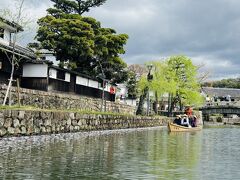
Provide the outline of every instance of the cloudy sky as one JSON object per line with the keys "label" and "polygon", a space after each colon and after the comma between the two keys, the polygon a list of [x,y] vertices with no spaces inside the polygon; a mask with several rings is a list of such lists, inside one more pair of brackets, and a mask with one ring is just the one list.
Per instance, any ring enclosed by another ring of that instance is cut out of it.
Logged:
{"label": "cloudy sky", "polygon": [[[92,9],[89,13],[83,14],[86,16],[92,16],[101,22],[103,27],[110,27],[114,29],[119,33],[125,33],[129,35],[129,39],[126,48],[126,53],[123,57],[128,64],[143,64],[147,61],[164,59],[169,56],[183,54],[192,58],[195,65],[204,65],[203,70],[211,73],[210,79],[217,79],[233,77],[240,77],[240,10],[240,0],[108,0],[105,4],[100,7]],[[50,0],[26,0],[25,7],[28,16],[34,19],[32,27],[36,27],[36,19],[45,15],[47,8],[51,6]],[[6,0],[0,0],[0,8],[12,7],[12,1]],[[32,28],[23,42],[31,41],[34,36],[36,28]]]}

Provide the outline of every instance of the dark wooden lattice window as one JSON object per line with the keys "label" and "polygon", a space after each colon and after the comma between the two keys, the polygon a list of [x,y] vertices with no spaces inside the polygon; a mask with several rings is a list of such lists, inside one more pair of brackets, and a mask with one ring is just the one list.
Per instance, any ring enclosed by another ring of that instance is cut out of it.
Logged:
{"label": "dark wooden lattice window", "polygon": [[0,28],[0,38],[4,38],[4,29],[2,28]]}

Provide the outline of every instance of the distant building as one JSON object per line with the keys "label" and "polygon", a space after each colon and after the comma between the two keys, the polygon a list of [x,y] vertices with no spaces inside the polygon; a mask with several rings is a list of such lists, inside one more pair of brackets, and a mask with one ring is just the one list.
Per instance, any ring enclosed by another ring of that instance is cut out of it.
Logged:
{"label": "distant building", "polygon": [[202,89],[202,93],[206,99],[206,105],[216,104],[217,103],[219,105],[223,105],[227,103],[239,103],[240,101],[240,89],[228,88],[221,88],[207,87],[203,87]]}

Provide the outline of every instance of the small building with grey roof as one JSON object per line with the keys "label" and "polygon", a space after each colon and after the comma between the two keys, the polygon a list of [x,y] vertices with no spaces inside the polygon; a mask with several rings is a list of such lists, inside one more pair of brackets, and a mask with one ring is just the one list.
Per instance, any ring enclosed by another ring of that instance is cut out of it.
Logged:
{"label": "small building with grey roof", "polygon": [[206,98],[206,103],[217,102],[240,102],[240,89],[229,88],[225,88],[207,87],[202,87],[202,93]]}

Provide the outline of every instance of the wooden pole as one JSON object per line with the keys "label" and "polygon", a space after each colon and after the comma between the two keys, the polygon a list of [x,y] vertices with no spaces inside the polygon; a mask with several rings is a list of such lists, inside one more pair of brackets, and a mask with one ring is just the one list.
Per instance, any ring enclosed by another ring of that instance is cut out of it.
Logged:
{"label": "wooden pole", "polygon": [[18,103],[18,107],[20,107],[21,106],[20,101],[20,87],[19,78],[17,78],[17,93]]}

